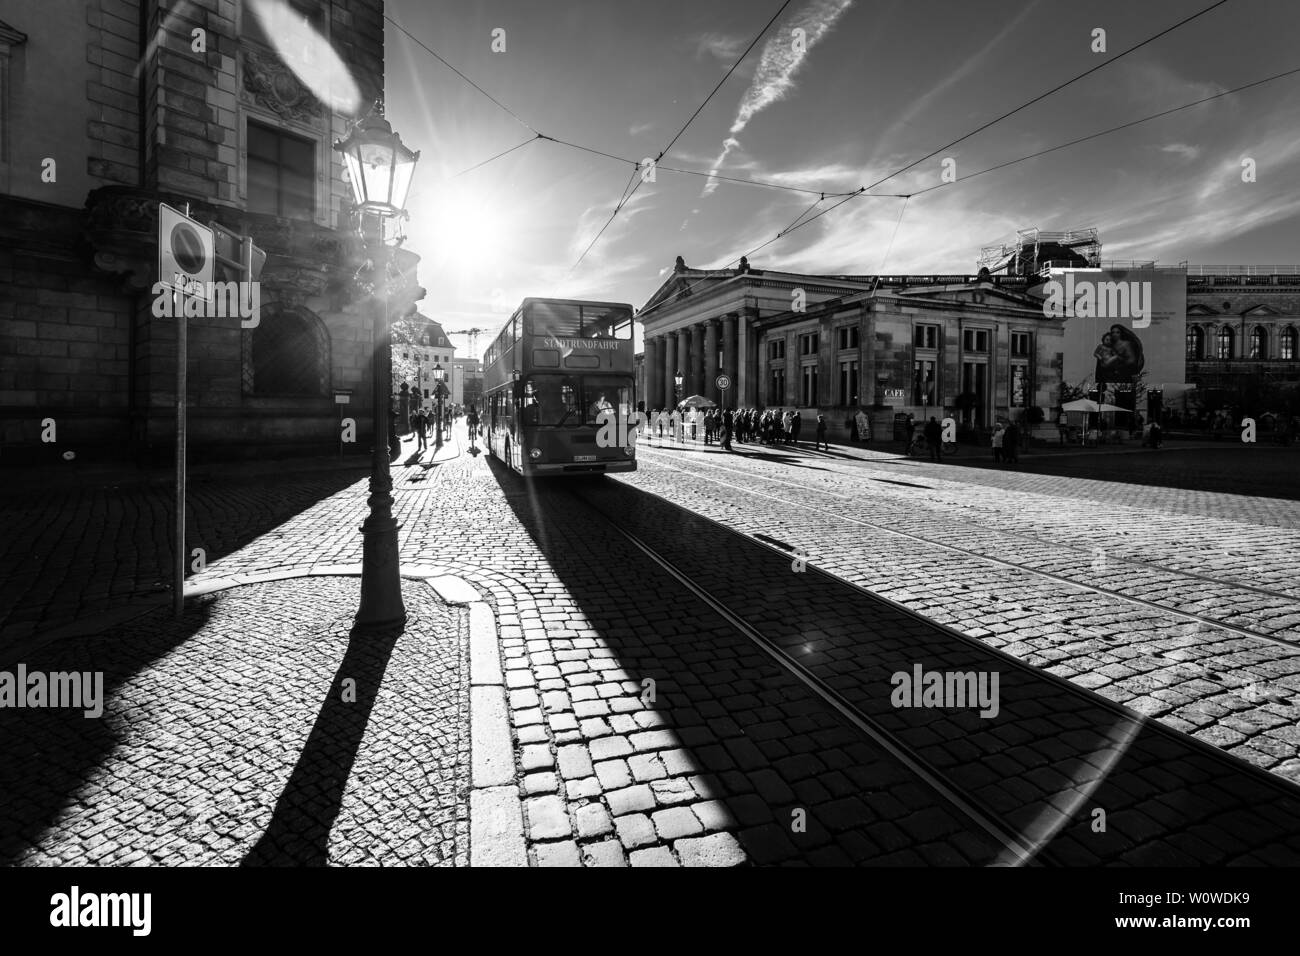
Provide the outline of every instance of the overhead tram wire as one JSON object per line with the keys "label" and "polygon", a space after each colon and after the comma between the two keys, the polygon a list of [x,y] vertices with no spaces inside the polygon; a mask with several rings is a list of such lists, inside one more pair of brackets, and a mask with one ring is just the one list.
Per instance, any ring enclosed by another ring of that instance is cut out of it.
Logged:
{"label": "overhead tram wire", "polygon": [[[910,194],[898,194],[897,198],[908,199],[1032,159],[1117,132],[1197,106],[1210,101],[1237,93],[1300,73],[1300,66],[1175,107],[1168,109],[1023,156],[997,164],[986,169],[960,176],[952,183],[942,183],[920,189]],[[813,217],[788,227],[772,239],[747,253],[746,257],[839,207],[849,200],[863,196],[882,196],[886,195],[856,191]],[[639,314],[644,315],[661,306],[657,305]],[[700,280],[687,288],[693,288],[705,280]],[[739,261],[739,257],[733,260],[729,265]]]}
{"label": "overhead tram wire", "polygon": [[[804,221],[787,228],[771,239],[745,254],[743,258],[750,256],[792,232],[818,219],[852,199],[862,196],[883,195],[868,192],[874,188],[946,150],[962,142],[1038,102],[1084,78],[1091,74],[1100,70],[1133,52],[1207,13],[1230,1],[1228,0],[1216,0],[1218,1],[1164,29],[1082,73],[1062,83],[1007,112],[985,123],[948,144],[938,148],[868,186],[863,186],[853,192],[848,194],[838,202]],[[900,198],[910,198],[923,192],[927,192],[944,185],[952,185],[948,183],[944,183],[908,194],[900,194]],[[1257,82],[1265,82],[1290,74],[1285,73]],[[701,283],[697,282],[686,288],[690,289]],[[1249,84],[1237,90],[1244,89],[1256,84]],[[958,181],[972,177],[959,177]],[[738,258],[732,260],[731,264],[738,262]],[[1063,148],[1070,143],[1055,148]],[[1021,161],[1030,157],[1023,157]],[[1116,127],[1117,130],[1125,127]],[[1186,104],[1189,106],[1197,104]]]}
{"label": "overhead tram wire", "polygon": [[1132,46],[1089,69],[991,120],[947,144],[936,149],[864,188],[869,190],[905,172],[962,142],[1092,74],[1111,65],[1131,53],[1225,4],[1231,0],[1218,0],[1216,2]]}
{"label": "overhead tram wire", "polygon": [[904,198],[891,238],[879,265],[876,271],[876,275],[881,275],[891,253],[900,228],[909,201],[911,197],[909,196]]}
{"label": "overhead tram wire", "polygon": [[435,58],[489,100],[512,117],[519,123],[534,133],[539,133],[534,127],[503,103],[476,83],[421,40],[407,30],[392,17],[385,12],[384,19],[390,23],[398,30]]}
{"label": "overhead tram wire", "polygon": [[[772,25],[788,7],[793,0],[784,0],[781,5],[722,78],[686,122],[653,160],[656,165],[680,138],[691,124],[699,115],[726,81],[744,60]],[[645,181],[644,176],[616,206],[610,217],[568,272],[569,276],[575,271],[621,210]]]}
{"label": "overhead tram wire", "polygon": [[[833,197],[848,195],[848,192],[838,192],[809,187],[796,186],[768,181],[725,176],[709,171],[673,167],[656,164],[655,170],[715,179],[738,184],[757,186],[806,194]],[[539,138],[574,149],[587,152],[633,166],[640,167],[640,161],[616,155],[611,153],[543,134],[539,134]]]}
{"label": "overhead tram wire", "polygon": [[[535,137],[513,148],[519,148],[537,139],[545,140],[574,149],[587,152],[636,167],[641,165],[640,161],[620,156],[588,146],[543,134],[507,106],[485,90],[434,50],[395,21],[391,16],[384,16],[392,25],[480,93],[526,128],[535,133]],[[695,170],[655,164],[657,170],[720,180],[732,183],[757,186],[807,194],[821,194],[827,197],[840,197],[849,193],[764,181],[725,176],[712,171]],[[743,54],[723,78],[723,83],[743,59]],[[485,165],[506,153],[500,153],[477,165]],[[684,125],[670,143],[670,148],[685,130]],[[475,170],[476,165],[454,175],[459,176]],[[720,83],[709,96],[713,95],[721,85]],[[692,119],[703,109],[703,103]],[[764,35],[760,33],[755,42]],[[785,7],[777,12],[778,17]],[[666,148],[659,156],[666,153]]]}
{"label": "overhead tram wire", "polygon": [[521,148],[535,142],[543,136],[540,133],[535,136],[523,142],[517,144],[449,177],[451,179],[458,178],[480,168]]}
{"label": "overhead tram wire", "polygon": [[1091,134],[974,172],[958,177],[951,183],[941,183],[918,190],[912,195],[919,195],[998,170],[1129,128],[1185,110],[1219,98],[1241,92],[1257,86],[1300,73],[1300,67],[1298,67],[1225,91]]}

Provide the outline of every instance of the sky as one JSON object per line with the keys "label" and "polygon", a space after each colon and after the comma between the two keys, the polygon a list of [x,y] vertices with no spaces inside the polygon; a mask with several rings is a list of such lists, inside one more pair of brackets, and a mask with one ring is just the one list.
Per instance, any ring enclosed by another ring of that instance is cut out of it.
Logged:
{"label": "sky", "polygon": [[[386,13],[517,115],[499,107],[390,24],[386,25],[386,114],[406,143],[422,152],[408,203],[407,247],[421,255],[422,311],[452,329],[497,329],[524,296],[562,296],[644,304],[681,256],[691,268],[724,268],[798,220],[831,206],[819,193],[847,192],[872,183],[1207,6],[1213,0],[966,0],[793,0],[583,258],[635,174],[633,165],[535,138],[537,132],[635,161],[661,152],[780,6],[780,0],[483,0],[388,0]],[[752,267],[827,274],[974,272],[981,247],[1008,239],[1019,228],[1099,228],[1104,259],[1213,264],[1300,263],[1300,74],[905,200],[898,196],[941,184],[945,158],[959,176],[1300,66],[1300,4],[1292,0],[1230,0],[1226,4],[869,191],[888,195],[858,197],[754,253]],[[666,171],[667,166],[814,190],[809,194]],[[1092,52],[1095,29],[1105,30],[1106,53]],[[1255,182],[1242,182],[1245,158],[1254,159]],[[514,152],[467,172],[486,159],[526,141]]]}

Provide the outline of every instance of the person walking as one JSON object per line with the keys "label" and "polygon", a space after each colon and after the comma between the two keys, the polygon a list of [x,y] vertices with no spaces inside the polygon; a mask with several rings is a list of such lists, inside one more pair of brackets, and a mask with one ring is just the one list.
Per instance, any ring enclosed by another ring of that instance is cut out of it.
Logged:
{"label": "person walking", "polygon": [[931,460],[940,461],[942,427],[936,418],[932,416],[924,427],[923,432]]}
{"label": "person walking", "polygon": [[802,426],[802,421],[800,413],[797,409],[793,411],[791,419],[791,444],[797,446],[799,442],[799,438]]}
{"label": "person walking", "polygon": [[417,452],[427,450],[427,438],[428,420],[423,410],[420,410],[416,416],[416,427],[415,429],[418,441]]}
{"label": "person walking", "polygon": [[1000,464],[1003,460],[1003,445],[1005,433],[1005,426],[1000,422],[998,422],[992,434],[991,440],[993,459],[995,463]]}
{"label": "person walking", "polygon": [[827,422],[824,414],[818,414],[816,426],[815,441],[815,450],[821,450],[824,444],[825,450],[829,452],[829,445],[826,437],[827,433]]}
{"label": "person walking", "polygon": [[732,451],[731,445],[732,435],[735,419],[732,410],[727,409],[722,412],[721,445],[722,450]]}
{"label": "person walking", "polygon": [[475,445],[475,440],[478,434],[479,420],[478,414],[475,405],[470,405],[466,413],[467,430],[469,437],[471,447]]}
{"label": "person walking", "polygon": [[1003,460],[1009,464],[1018,464],[1018,454],[1020,438],[1020,432],[1016,423],[1012,422],[1006,428],[1003,435]]}

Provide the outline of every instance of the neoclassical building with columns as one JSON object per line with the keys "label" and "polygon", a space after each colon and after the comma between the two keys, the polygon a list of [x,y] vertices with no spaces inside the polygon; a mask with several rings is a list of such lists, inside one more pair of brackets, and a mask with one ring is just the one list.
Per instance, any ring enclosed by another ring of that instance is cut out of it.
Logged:
{"label": "neoclassical building with columns", "polygon": [[[818,276],[753,269],[745,260],[735,270],[692,270],[679,257],[674,271],[637,314],[644,331],[644,397],[647,410],[672,407],[682,397],[699,393],[725,407],[794,407],[807,417],[825,413],[833,436],[847,433],[846,420],[861,409],[873,415],[877,431],[898,414],[953,416],[971,425],[986,426],[999,416],[1018,418],[1029,406],[1051,407],[1059,392],[1064,320],[1043,315],[1042,300],[1027,293],[1029,277],[980,275]],[[719,375],[729,379],[729,389],[720,389]]]}

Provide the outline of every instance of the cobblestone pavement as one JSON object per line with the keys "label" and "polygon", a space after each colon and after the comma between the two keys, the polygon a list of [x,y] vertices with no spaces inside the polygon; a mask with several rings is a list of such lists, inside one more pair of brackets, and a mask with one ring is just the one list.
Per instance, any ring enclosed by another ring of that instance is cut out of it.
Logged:
{"label": "cobblestone pavement", "polygon": [[[1300,648],[1241,634],[1222,624],[1289,641],[1300,640],[1300,560],[1289,528],[1253,524],[1258,502],[1232,495],[1212,494],[1215,516],[1189,516],[1127,503],[1125,486],[1113,486],[1111,505],[1099,512],[1091,499],[1056,493],[1069,478],[999,473],[1007,488],[973,497],[965,476],[974,469],[946,464],[916,464],[902,477],[886,457],[850,463],[781,448],[781,461],[731,457],[698,447],[641,450],[648,467],[622,480],[753,535],[766,535],[801,551],[810,563],[926,615],[1292,780],[1300,780]],[[1300,509],[1295,503],[1269,500],[1272,517],[1288,522]],[[1172,501],[1180,491],[1160,489]],[[1145,501],[1150,488],[1133,494]]]}
{"label": "cobblestone pavement", "polygon": [[103,670],[105,712],[96,720],[78,710],[0,709],[0,860],[9,865],[325,865],[465,865],[468,851],[468,624],[463,610],[445,605],[426,584],[408,584],[404,591],[410,619],[404,631],[348,638],[360,591],[358,578],[313,577],[244,586],[191,600],[181,623],[162,611],[95,636],[62,640],[24,658],[28,671]]}
{"label": "cobblestone pavement", "polygon": [[[403,559],[462,575],[483,589],[498,616],[533,864],[731,864],[745,862],[971,863],[990,859],[990,844],[784,673],[773,667],[676,584],[542,487],[517,483],[463,448],[458,458],[393,471]],[[1136,708],[1165,707],[1159,718],[1292,777],[1297,760],[1292,700],[1300,689],[1289,650],[1177,615],[1195,605],[1192,594],[1174,594],[1168,606],[1133,606],[1117,595],[1077,588],[1071,581],[1095,576],[1094,536],[1135,532],[1161,583],[1176,570],[1172,559],[1197,562],[1218,534],[1249,542],[1285,576],[1295,568],[1284,544],[1295,505],[1209,493],[1197,510],[1179,507],[1186,490],[1133,488],[1087,479],[910,462],[874,452],[774,452],[769,459],[724,459],[699,449],[643,452],[642,471],[618,479],[734,525],[806,548],[810,562]],[[358,562],[366,490],[355,474],[305,478],[285,474],[240,485],[238,493],[293,501],[287,521],[252,520],[196,497],[196,522],[223,530],[237,546],[216,557],[195,581]],[[166,539],[165,491],[116,524],[145,553]],[[1275,602],[1294,593],[1271,585],[1241,621],[1283,633],[1295,628]],[[48,563],[61,553],[58,534],[40,525],[27,528],[25,546]],[[916,535],[905,538],[798,509],[798,501]],[[1212,570],[1234,599],[1246,594],[1246,577],[1230,575],[1234,555]],[[978,553],[971,557],[914,538],[933,538],[956,513],[968,526],[949,528],[947,542]],[[1033,559],[1066,580],[1052,581],[1009,566]],[[1223,598],[1203,613],[1219,620],[1238,605]],[[1222,671],[1188,673],[1209,651]],[[808,809],[807,831],[791,830],[791,814]],[[91,525],[106,520],[75,499]],[[1257,676],[1254,702],[1240,681]],[[1119,563],[1116,588],[1134,572]],[[1149,494],[1168,504],[1150,513]],[[984,551],[1009,563],[977,561]]]}

